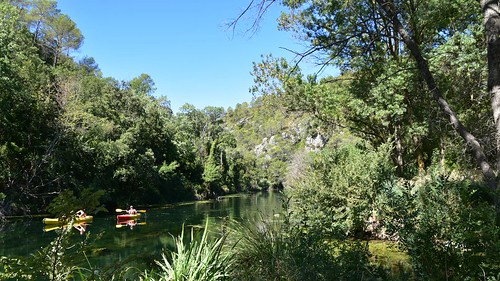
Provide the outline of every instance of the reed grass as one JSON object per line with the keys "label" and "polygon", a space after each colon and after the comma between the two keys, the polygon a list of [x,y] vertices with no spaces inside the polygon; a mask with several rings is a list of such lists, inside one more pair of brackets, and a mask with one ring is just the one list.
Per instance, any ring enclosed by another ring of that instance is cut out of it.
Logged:
{"label": "reed grass", "polygon": [[222,251],[226,238],[224,234],[217,238],[209,239],[208,220],[201,235],[195,235],[194,228],[191,229],[190,242],[186,243],[185,234],[185,227],[183,227],[182,232],[178,237],[174,238],[176,247],[176,251],[162,254],[162,259],[155,262],[158,266],[158,270],[144,272],[141,277],[141,280],[148,281],[192,281],[205,280],[209,281],[216,280],[228,280],[228,269],[231,265],[231,257]]}

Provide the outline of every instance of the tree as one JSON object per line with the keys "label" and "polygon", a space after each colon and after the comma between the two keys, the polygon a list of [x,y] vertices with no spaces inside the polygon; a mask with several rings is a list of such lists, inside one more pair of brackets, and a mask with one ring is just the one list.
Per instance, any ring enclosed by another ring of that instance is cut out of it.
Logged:
{"label": "tree", "polygon": [[131,90],[133,91],[139,95],[151,95],[156,91],[155,84],[152,78],[147,74],[142,73],[140,76],[133,79],[129,82]]}
{"label": "tree", "polygon": [[[268,57],[262,62],[254,65],[255,85],[252,90],[267,95],[278,95],[283,99],[288,110],[313,113],[315,117],[335,128],[347,127],[349,131],[366,140],[376,147],[392,139],[395,145],[393,156],[394,160],[399,169],[399,175],[403,174],[404,164],[403,160],[405,148],[402,143],[412,141],[410,135],[416,136],[418,131],[421,135],[429,130],[425,128],[421,129],[425,113],[419,110],[421,118],[409,118],[409,103],[424,103],[428,100],[422,100],[420,94],[415,97],[410,97],[407,93],[412,89],[416,89],[418,84],[411,82],[415,75],[411,72],[402,74],[395,78],[390,75],[397,68],[392,61],[379,65],[377,71],[366,69],[358,69],[356,73],[347,73],[339,77],[328,77],[317,81],[316,77],[312,76],[305,78],[300,74],[299,68],[281,59],[275,59]],[[424,161],[419,156],[419,164]]]}
{"label": "tree", "polygon": [[219,157],[220,151],[218,151],[217,143],[215,140],[210,147],[210,153],[205,163],[204,168],[203,175],[203,179],[208,188],[208,192],[214,192],[214,189],[220,186],[222,182],[221,183],[222,178],[222,174],[224,171],[221,165]]}
{"label": "tree", "polygon": [[[483,14],[486,37],[488,57],[488,80],[487,89],[491,99],[491,103],[493,110],[494,122],[496,129],[496,133],[497,167],[497,176],[500,175],[500,13],[499,15],[500,8],[500,4],[496,1],[481,0],[480,3]],[[500,204],[500,200],[497,195],[497,204]],[[497,187],[498,192],[499,187]]]}
{"label": "tree", "polygon": [[77,27],[75,22],[68,16],[62,13],[57,7],[57,1],[53,0],[38,0],[34,1],[26,0],[9,1],[17,7],[21,14],[20,21],[23,21],[32,33],[34,41],[38,44],[42,52],[48,60],[52,60],[53,67],[57,64],[62,54],[69,55],[70,50],[77,50],[81,45],[84,38],[80,31]]}
{"label": "tree", "polygon": [[[292,10],[288,13],[283,15],[280,20],[281,28],[299,32],[299,36],[310,43],[310,49],[303,53],[303,56],[319,53],[323,54],[324,62],[339,65],[342,71],[356,71],[362,66],[376,67],[378,63],[399,54],[406,55],[412,59],[420,77],[426,85],[427,89],[454,129],[466,143],[482,173],[487,186],[496,194],[499,188],[496,176],[500,165],[497,165],[497,173],[491,164],[480,141],[464,125],[458,115],[444,97],[442,89],[429,65],[428,58],[429,51],[447,41],[455,32],[466,31],[469,25],[477,23],[480,17],[479,7],[469,1],[457,0],[445,2],[439,1],[427,1],[423,2],[382,0],[370,1],[361,0],[353,1],[322,1],[284,0],[279,2]],[[491,50],[489,57],[490,61],[496,61],[498,56],[496,39],[498,35],[498,3],[494,1],[481,1]],[[498,106],[495,102],[496,89],[495,78],[491,78],[489,86],[492,97],[494,112],[498,112]],[[490,62],[490,76],[494,75],[499,67]],[[259,6],[265,6],[264,3],[273,4],[274,0],[261,0]],[[499,205],[498,195],[493,195]],[[496,151],[499,156],[500,150]]]}
{"label": "tree", "polygon": [[55,136],[55,125],[56,105],[48,87],[50,83],[50,72],[38,55],[36,47],[27,28],[19,23],[19,11],[7,4],[0,3],[0,62],[0,125],[0,172],[0,190],[6,197],[0,208],[5,210],[1,213],[13,213],[29,210],[32,203],[40,199],[45,193],[45,188],[54,179],[48,180],[45,176],[51,165],[57,140]]}
{"label": "tree", "polygon": [[69,55],[70,50],[75,50],[79,49],[82,43],[84,38],[80,30],[76,27],[76,23],[72,20],[66,15],[62,14],[58,14],[54,17],[50,18],[45,28],[45,40],[48,40],[48,44],[52,49],[54,54],[53,63],[54,67],[58,63],[58,59],[62,54]]}

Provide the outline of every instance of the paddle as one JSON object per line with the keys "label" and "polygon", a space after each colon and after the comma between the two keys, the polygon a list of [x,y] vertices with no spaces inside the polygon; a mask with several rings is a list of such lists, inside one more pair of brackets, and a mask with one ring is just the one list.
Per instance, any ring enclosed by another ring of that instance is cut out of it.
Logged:
{"label": "paddle", "polygon": [[[123,224],[119,224],[115,226],[117,228],[121,228],[127,226],[127,227],[131,225]],[[139,223],[138,223],[132,226],[141,225],[146,225],[146,222],[141,222]]]}
{"label": "paddle", "polygon": [[[115,212],[125,212],[128,210],[120,209],[115,209]],[[135,210],[138,212],[142,213],[146,213],[146,210]]]}
{"label": "paddle", "polygon": [[63,227],[61,226],[45,226],[43,229],[44,232],[47,232],[52,231],[57,229],[61,229]]}

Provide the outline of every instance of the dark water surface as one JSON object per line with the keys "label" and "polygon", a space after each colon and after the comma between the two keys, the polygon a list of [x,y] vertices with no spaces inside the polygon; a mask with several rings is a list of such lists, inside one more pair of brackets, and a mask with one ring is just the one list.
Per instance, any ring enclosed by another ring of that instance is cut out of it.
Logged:
{"label": "dark water surface", "polygon": [[[92,241],[87,256],[93,268],[120,263],[132,258],[139,259],[143,262],[147,259],[159,259],[162,249],[173,249],[174,245],[172,237],[180,234],[183,225],[189,230],[194,227],[196,229],[203,227],[207,219],[214,230],[225,221],[232,219],[239,220],[253,220],[273,216],[281,211],[281,194],[273,192],[251,194],[241,194],[224,197],[217,201],[210,201],[186,203],[173,206],[151,209],[139,220],[137,225],[132,228],[128,226],[117,226],[115,214],[94,217],[93,222],[86,227],[86,233]],[[58,230],[43,232],[44,227],[41,219],[27,220],[8,222],[0,232],[0,256],[15,257],[21,256],[28,257],[47,245],[57,237]],[[83,240],[86,235],[79,235],[77,230],[73,229],[75,239]]]}

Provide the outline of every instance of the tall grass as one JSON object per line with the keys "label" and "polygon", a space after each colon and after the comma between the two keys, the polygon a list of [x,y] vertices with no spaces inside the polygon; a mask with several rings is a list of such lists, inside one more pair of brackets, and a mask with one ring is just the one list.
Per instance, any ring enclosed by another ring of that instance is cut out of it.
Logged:
{"label": "tall grass", "polygon": [[260,222],[258,223],[236,223],[232,225],[230,239],[231,249],[233,253],[234,261],[233,267],[231,272],[235,280],[299,280],[290,254],[288,253],[289,247],[287,239],[283,234],[278,224]]}
{"label": "tall grass", "polygon": [[233,280],[249,281],[258,280],[276,280],[299,281],[312,280],[316,281],[327,280],[377,280],[379,272],[374,272],[374,268],[369,265],[368,256],[369,255],[366,243],[346,240],[342,241],[331,241],[322,236],[311,233],[304,233],[292,225],[286,220],[270,220],[253,223],[239,223],[231,227],[232,232],[229,236],[227,249],[233,253],[233,264],[230,272]]}
{"label": "tall grass", "polygon": [[159,267],[159,271],[144,272],[140,280],[149,281],[192,281],[205,280],[209,281],[216,280],[228,280],[228,269],[231,265],[231,257],[222,251],[226,238],[224,234],[220,238],[209,239],[208,220],[201,236],[195,234],[194,230],[191,229],[190,243],[186,244],[185,240],[185,230],[183,226],[181,235],[175,238],[176,251],[169,254],[165,253],[162,254],[162,259],[155,262]]}

